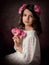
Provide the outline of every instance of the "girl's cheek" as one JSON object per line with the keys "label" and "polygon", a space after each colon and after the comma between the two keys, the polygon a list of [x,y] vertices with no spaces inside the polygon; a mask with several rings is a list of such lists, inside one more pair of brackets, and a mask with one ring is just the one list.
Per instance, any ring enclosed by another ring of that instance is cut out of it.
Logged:
{"label": "girl's cheek", "polygon": [[25,19],[27,18],[23,17],[23,21],[27,20]]}

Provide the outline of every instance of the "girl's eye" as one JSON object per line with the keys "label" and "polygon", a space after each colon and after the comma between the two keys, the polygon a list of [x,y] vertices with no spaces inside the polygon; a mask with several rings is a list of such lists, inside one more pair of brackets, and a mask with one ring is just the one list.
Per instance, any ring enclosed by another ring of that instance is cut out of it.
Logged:
{"label": "girl's eye", "polygon": [[23,14],[23,16],[26,16],[26,14]]}
{"label": "girl's eye", "polygon": [[30,17],[33,17],[31,14]]}

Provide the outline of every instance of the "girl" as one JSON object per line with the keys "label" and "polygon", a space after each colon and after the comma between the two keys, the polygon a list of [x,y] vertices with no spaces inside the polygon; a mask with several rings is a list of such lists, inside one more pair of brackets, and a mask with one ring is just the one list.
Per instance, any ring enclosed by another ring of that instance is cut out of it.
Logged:
{"label": "girl", "polygon": [[40,47],[39,40],[38,36],[41,34],[42,30],[41,29],[40,16],[40,7],[38,5],[28,4],[24,4],[20,7],[19,11],[20,17],[21,15],[20,20],[18,24],[19,28],[21,29],[27,34],[26,37],[24,37],[21,41],[21,39],[18,35],[14,35],[12,39],[13,39],[14,43],[14,48],[16,52],[7,56],[6,58],[12,63],[16,63],[13,65],[17,64],[21,64],[22,65],[26,64],[27,65],[28,64],[29,65],[33,64],[31,65],[39,65],[40,63],[40,58],[41,60],[40,53]]}

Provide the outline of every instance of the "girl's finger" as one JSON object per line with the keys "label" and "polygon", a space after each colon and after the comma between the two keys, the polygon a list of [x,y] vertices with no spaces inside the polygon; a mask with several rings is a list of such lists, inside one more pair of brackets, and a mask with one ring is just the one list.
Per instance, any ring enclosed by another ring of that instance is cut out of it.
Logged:
{"label": "girl's finger", "polygon": [[18,40],[20,40],[19,36],[13,36]]}
{"label": "girl's finger", "polygon": [[12,39],[17,39],[17,36],[13,36]]}
{"label": "girl's finger", "polygon": [[17,38],[13,37],[11,38],[14,40],[12,41],[17,42]]}

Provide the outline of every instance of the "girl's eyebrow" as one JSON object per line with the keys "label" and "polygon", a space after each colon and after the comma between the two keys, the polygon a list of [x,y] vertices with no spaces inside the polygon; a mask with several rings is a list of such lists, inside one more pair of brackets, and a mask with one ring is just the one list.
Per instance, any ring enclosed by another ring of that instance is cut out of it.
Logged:
{"label": "girl's eyebrow", "polygon": [[[28,13],[24,13],[22,14],[26,14]],[[32,16],[34,15],[30,14],[28,15],[32,15]]]}
{"label": "girl's eyebrow", "polygon": [[22,14],[26,14],[28,13],[24,13]]}

